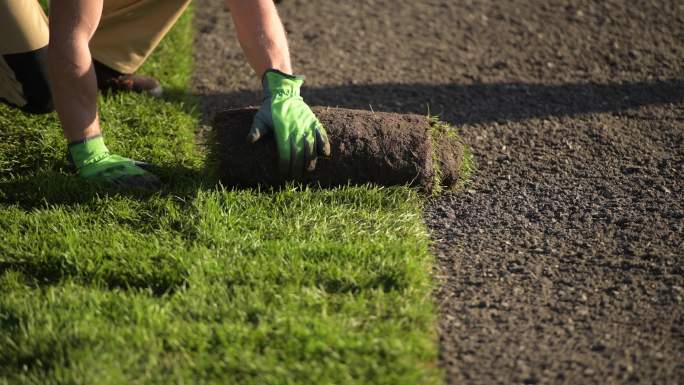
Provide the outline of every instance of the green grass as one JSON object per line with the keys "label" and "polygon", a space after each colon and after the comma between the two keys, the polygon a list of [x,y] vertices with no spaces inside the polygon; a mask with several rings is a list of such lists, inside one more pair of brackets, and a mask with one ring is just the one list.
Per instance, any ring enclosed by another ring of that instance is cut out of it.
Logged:
{"label": "green grass", "polygon": [[[436,366],[437,351],[428,236],[421,220],[420,197],[408,188],[349,187],[323,191],[291,186],[280,191],[226,190],[216,183],[204,169],[204,157],[193,143],[198,115],[194,99],[180,95],[161,102],[137,95],[121,95],[99,99],[103,127],[108,146],[115,152],[157,163],[167,187],[155,194],[119,193],[94,189],[72,174],[65,159],[66,146],[55,115],[30,116],[0,104],[0,384],[432,384],[441,383],[441,372]],[[190,15],[186,14],[144,68],[172,88],[185,90],[192,68]]]}
{"label": "green grass", "polygon": [[[438,116],[427,115],[431,129],[431,134],[433,145],[438,146],[441,141],[445,138],[455,139],[462,144],[462,154],[460,166],[458,172],[458,181],[454,186],[447,188],[451,191],[458,191],[469,186],[476,168],[474,157],[470,146],[461,140],[456,130],[447,123],[440,120]],[[443,181],[443,174],[439,157],[439,153],[433,150],[432,159],[432,165],[435,173],[433,183],[432,196],[438,196],[445,192],[445,187]]]}

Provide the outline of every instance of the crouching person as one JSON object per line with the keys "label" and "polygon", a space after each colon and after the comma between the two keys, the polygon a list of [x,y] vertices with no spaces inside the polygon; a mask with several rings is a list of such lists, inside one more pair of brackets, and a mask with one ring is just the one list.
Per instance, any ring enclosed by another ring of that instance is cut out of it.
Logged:
{"label": "crouching person", "polygon": [[[184,11],[191,0],[51,0],[49,21],[36,0],[0,0],[0,93],[0,99],[27,112],[44,113],[56,110],[65,136],[69,143],[69,156],[81,177],[124,188],[133,187],[153,188],[159,185],[159,179],[147,170],[144,163],[110,153],[105,144],[101,131],[97,108],[97,91],[136,92],[158,97],[164,92],[158,80],[135,73]],[[279,167],[285,174],[296,174],[313,169],[318,155],[328,156],[330,151],[325,129],[298,94],[304,77],[293,75],[285,32],[272,0],[227,0],[237,31],[240,43],[250,64],[261,79],[264,90],[264,101],[247,139],[253,142],[268,134],[275,135],[280,162]]]}

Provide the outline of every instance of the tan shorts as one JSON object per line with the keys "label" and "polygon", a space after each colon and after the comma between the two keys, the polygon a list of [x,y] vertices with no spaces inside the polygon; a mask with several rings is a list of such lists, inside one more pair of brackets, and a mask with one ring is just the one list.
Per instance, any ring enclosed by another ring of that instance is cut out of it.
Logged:
{"label": "tan shorts", "polygon": [[[191,0],[104,0],[102,17],[90,44],[91,53],[96,60],[123,73],[133,73],[140,67],[189,4]],[[49,40],[48,21],[37,0],[0,0],[0,98],[13,104],[22,107],[29,103],[24,78],[32,78],[23,71],[33,72],[39,78],[44,75],[44,52]],[[35,63],[40,67],[26,68],[26,64]],[[31,59],[25,56],[31,54]],[[45,85],[49,93],[49,86]]]}

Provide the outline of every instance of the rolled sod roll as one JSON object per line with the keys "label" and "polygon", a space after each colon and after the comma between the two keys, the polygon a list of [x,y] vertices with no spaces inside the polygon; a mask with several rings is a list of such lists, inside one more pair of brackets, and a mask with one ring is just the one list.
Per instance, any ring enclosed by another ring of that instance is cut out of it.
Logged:
{"label": "rolled sod roll", "polygon": [[[428,194],[453,189],[459,184],[464,152],[464,145],[451,127],[424,116],[314,106],[313,111],[327,130],[331,146],[331,156],[327,158],[319,157],[315,171],[306,173],[294,182],[331,187],[350,184],[355,185],[370,183],[383,186],[404,185],[416,186]],[[219,178],[224,185],[237,187],[278,186],[289,180],[280,176],[277,169],[277,149],[272,134],[254,144],[249,144],[246,138],[257,109],[251,107],[224,111],[217,114],[213,123],[214,148],[212,152]]]}

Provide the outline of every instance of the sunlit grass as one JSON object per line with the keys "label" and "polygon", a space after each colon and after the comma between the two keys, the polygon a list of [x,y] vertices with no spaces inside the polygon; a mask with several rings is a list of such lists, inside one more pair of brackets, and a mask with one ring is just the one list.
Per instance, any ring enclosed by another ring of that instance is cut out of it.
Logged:
{"label": "sunlit grass", "polygon": [[[328,190],[291,187],[277,191],[225,190],[204,172],[204,158],[193,143],[199,115],[193,98],[180,94],[162,101],[138,95],[117,95],[99,99],[106,144],[116,153],[156,163],[165,185],[162,191],[151,194],[104,191],[79,181],[66,162],[66,145],[54,114],[32,117],[0,104],[0,384],[168,384],[172,383],[261,384],[439,384],[440,372],[436,367],[436,342],[427,235],[420,216],[420,198],[409,188],[350,187]],[[185,15],[143,70],[162,79],[167,88],[186,89],[191,70],[191,16]]]}

